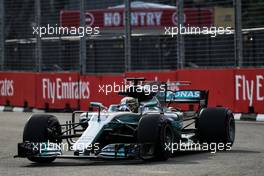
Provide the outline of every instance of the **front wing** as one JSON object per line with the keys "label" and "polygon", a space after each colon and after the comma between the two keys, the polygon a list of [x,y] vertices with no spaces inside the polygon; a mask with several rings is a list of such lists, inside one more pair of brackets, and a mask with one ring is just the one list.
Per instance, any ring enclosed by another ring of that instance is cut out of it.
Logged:
{"label": "front wing", "polygon": [[135,159],[140,158],[140,146],[143,144],[111,144],[107,145],[98,152],[85,152],[85,155],[64,155],[62,154],[62,150],[55,144],[53,148],[49,147],[48,149],[44,149],[45,143],[35,143],[26,142],[22,143],[18,143],[18,153],[15,157],[15,158],[20,157],[20,158],[33,157],[52,157],[64,159],[89,159],[94,160],[99,159]]}

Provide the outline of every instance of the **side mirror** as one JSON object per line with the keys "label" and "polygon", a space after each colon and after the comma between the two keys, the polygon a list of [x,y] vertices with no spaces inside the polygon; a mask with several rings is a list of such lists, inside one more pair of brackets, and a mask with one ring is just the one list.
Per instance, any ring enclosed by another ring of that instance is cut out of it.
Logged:
{"label": "side mirror", "polygon": [[157,101],[149,101],[151,102],[147,102],[143,104],[143,107],[156,107],[158,105]]}
{"label": "side mirror", "polygon": [[90,102],[90,106],[95,107],[104,108],[103,104],[99,102]]}
{"label": "side mirror", "polygon": [[94,107],[98,107],[98,123],[100,120],[100,115],[101,109],[108,109],[104,106],[103,105],[103,104],[99,102],[90,102],[90,106]]}

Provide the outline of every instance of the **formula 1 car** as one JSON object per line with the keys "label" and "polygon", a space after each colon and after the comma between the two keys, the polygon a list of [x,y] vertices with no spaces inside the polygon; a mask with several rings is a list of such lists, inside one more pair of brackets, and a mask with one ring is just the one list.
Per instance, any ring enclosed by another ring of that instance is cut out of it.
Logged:
{"label": "formula 1 car", "polygon": [[[133,82],[125,91],[118,93],[125,98],[125,103],[113,104],[107,108],[98,102],[91,102],[90,105],[99,111],[90,111],[86,112],[78,111],[73,112],[71,121],[61,124],[55,116],[46,114],[35,114],[31,116],[24,127],[23,138],[23,142],[18,144],[18,154],[14,157],[20,157],[27,158],[31,161],[39,163],[49,163],[53,161],[57,158],[88,159],[92,160],[99,159],[132,159],[155,160],[167,160],[172,154],[172,149],[175,144],[183,143],[191,145],[195,143],[203,144],[222,143],[226,147],[227,145],[232,146],[235,139],[235,122],[231,110],[223,107],[207,107],[209,92],[204,90],[178,90],[174,91],[170,89],[171,85],[189,85],[189,82],[180,82],[166,83],[153,81],[149,82],[142,78],[128,78],[127,81]],[[183,103],[197,105],[197,110],[185,111],[176,106]],[[149,91],[151,86],[156,86],[157,89]],[[129,109],[131,104],[136,105],[133,110]],[[75,119],[79,116],[79,121]]]}

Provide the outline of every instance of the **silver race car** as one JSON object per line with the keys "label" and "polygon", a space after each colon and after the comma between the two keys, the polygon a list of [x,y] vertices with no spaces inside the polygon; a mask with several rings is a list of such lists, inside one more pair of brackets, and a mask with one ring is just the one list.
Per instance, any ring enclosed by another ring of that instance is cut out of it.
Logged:
{"label": "silver race car", "polygon": [[[235,138],[235,122],[231,110],[223,107],[207,107],[208,101],[208,91],[202,90],[179,90],[175,91],[170,89],[172,84],[175,86],[187,85],[190,83],[184,82],[176,82],[168,84],[161,82],[149,82],[142,78],[129,78],[126,80],[133,83],[124,91],[119,93],[123,98],[119,104],[113,104],[107,108],[98,102],[91,102],[90,104],[95,110],[86,112],[76,111],[72,113],[72,119],[64,124],[61,124],[55,116],[46,114],[35,114],[31,116],[24,127],[23,138],[23,142],[18,144],[18,155],[14,156],[27,158],[31,161],[41,163],[48,163],[53,161],[57,158],[88,159],[132,159],[155,160],[166,160],[183,146],[191,146],[199,144],[201,147],[205,145],[217,144],[221,145],[224,150],[231,148]],[[192,107],[197,106],[197,108],[190,108],[193,110],[184,111],[179,108],[182,104],[186,104]],[[148,89],[152,86],[156,86],[155,91]]]}

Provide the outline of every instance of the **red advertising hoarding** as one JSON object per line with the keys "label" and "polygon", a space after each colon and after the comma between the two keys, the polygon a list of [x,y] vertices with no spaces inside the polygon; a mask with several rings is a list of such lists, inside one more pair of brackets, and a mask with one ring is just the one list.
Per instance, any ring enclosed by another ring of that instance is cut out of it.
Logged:
{"label": "red advertising hoarding", "polygon": [[232,109],[234,108],[234,101],[233,97],[234,93],[233,83],[234,85],[233,73],[233,69],[216,69],[212,70],[181,70],[177,71],[177,80],[180,81],[190,81],[192,85],[183,87],[180,89],[194,89],[209,90],[209,98],[208,105],[211,106],[225,106]]}
{"label": "red advertising hoarding", "polygon": [[111,104],[117,104],[120,102],[121,98],[118,94],[123,88],[124,84],[125,84],[124,79],[124,75],[117,75],[109,76],[111,75],[107,76],[81,76],[80,80],[85,82],[89,82],[90,88],[91,94],[90,92],[90,97],[88,101],[80,101],[80,106],[81,110],[87,110],[89,106],[89,103],[94,101],[97,102],[102,102],[105,106],[109,106]]}
{"label": "red advertising hoarding", "polygon": [[22,107],[26,105],[30,107],[35,107],[36,103],[35,99],[36,89],[35,84],[36,86],[36,75],[35,73],[13,72],[0,72],[0,105],[5,105],[10,104],[8,105]]}
{"label": "red advertising hoarding", "polygon": [[234,71],[234,80],[233,85],[234,93],[233,97],[234,101],[234,106],[233,110],[237,112],[247,112],[249,107],[254,107],[254,111],[264,113],[264,69],[239,69]]}
{"label": "red advertising hoarding", "polygon": [[41,108],[41,109],[45,108],[56,109],[63,109],[65,108],[78,109],[78,106],[79,100],[84,100],[89,99],[90,95],[89,90],[89,86],[87,82],[83,82],[79,81],[79,74],[77,73],[39,73],[41,74],[37,74],[36,85],[35,84],[36,92],[36,108]]}
{"label": "red advertising hoarding", "polygon": [[81,76],[77,73],[35,73],[13,72],[0,72],[0,105],[8,105],[22,107],[26,105],[32,108],[38,108],[63,109],[67,108],[87,110],[90,102],[95,101],[101,102],[107,106],[111,104],[117,104],[122,97],[118,96],[118,92],[124,90],[124,77],[144,77],[149,80],[164,81],[168,82],[173,81],[190,81],[192,85],[175,87],[174,90],[183,89],[198,89],[209,90],[209,106],[223,106],[228,107],[235,112],[249,112],[249,107],[253,107],[254,111],[258,113],[264,113],[264,69],[218,69],[200,70],[183,70],[163,72],[132,72],[119,75],[98,76],[98,75]]}

